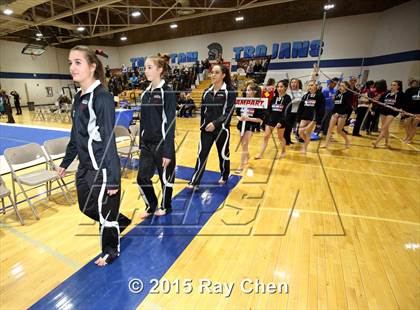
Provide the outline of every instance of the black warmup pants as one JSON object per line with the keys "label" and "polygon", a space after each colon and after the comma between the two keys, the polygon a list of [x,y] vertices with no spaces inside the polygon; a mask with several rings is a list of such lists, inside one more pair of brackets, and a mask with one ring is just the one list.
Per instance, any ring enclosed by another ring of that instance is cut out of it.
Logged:
{"label": "black warmup pants", "polygon": [[20,102],[15,102],[16,113],[19,115],[22,114],[22,110],[20,104]]}
{"label": "black warmup pants", "polygon": [[369,111],[367,118],[366,125],[366,131],[369,132],[377,132],[378,130],[379,118],[380,116],[379,109],[375,109],[374,112],[376,114],[372,115]]}
{"label": "black warmup pants", "polygon": [[296,121],[296,119],[297,113],[295,113],[289,112],[286,117],[286,125],[284,135],[284,137],[286,141],[286,143],[291,143],[291,133],[293,128]]}
{"label": "black warmup pants", "polygon": [[[223,127],[219,130],[215,130],[214,132],[209,132],[202,130],[200,135],[198,159],[197,160],[194,173],[190,184],[195,185],[199,185],[201,181],[205,168],[211,148],[215,141],[217,147],[219,159],[219,165],[221,173],[221,177],[226,182],[230,174],[230,153],[229,149],[230,135],[230,129]],[[218,138],[219,132],[220,134],[219,138]]]}
{"label": "black warmup pants", "polygon": [[322,133],[325,135],[328,133],[329,124],[332,117],[332,109],[330,110],[325,110],[325,113],[322,121],[321,128]]}
{"label": "black warmup pants", "polygon": [[100,230],[101,246],[103,255],[110,255],[114,257],[119,256],[120,248],[119,235],[131,222],[129,218],[119,213],[121,190],[119,190],[117,194],[110,196],[107,195],[106,169],[98,170],[89,170],[79,167],[76,176],[76,183],[79,207],[82,212],[90,218],[100,223]]}
{"label": "black warmup pants", "polygon": [[[141,152],[138,171],[137,182],[140,188],[141,193],[146,205],[146,212],[151,213],[155,212],[158,204],[158,200],[153,187],[152,178],[157,168],[162,188],[162,202],[160,208],[168,213],[172,210],[171,204],[172,200],[173,186],[175,178],[175,166],[176,168],[175,155],[171,160],[169,164],[166,168],[162,168],[162,163],[163,153],[162,144],[158,142],[149,142],[143,141],[141,147]],[[175,154],[175,149],[172,153]]]}
{"label": "black warmup pants", "polygon": [[[353,130],[353,135],[359,135],[360,133],[361,126],[364,118],[368,109],[368,107],[358,107],[356,112],[357,114],[356,120],[355,123]],[[365,122],[367,121],[367,115]]]}

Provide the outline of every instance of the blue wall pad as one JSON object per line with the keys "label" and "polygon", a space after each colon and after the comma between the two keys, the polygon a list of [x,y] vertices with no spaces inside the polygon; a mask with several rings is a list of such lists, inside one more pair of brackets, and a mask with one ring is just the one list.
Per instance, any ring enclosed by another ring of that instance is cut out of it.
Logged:
{"label": "blue wall pad", "polygon": [[[226,199],[232,189],[240,182],[240,176],[231,176],[224,187],[217,184],[220,174],[215,172],[205,171],[203,178],[202,186],[196,191],[186,188],[173,198],[173,212],[167,216],[147,219],[135,227],[121,239],[121,256],[112,264],[101,269],[94,264],[97,257],[91,261],[36,303],[30,309],[38,309],[67,308],[82,309],[135,309],[144,299],[148,294],[152,286],[150,279],[159,279],[164,275],[199,232],[203,226],[217,209]],[[144,282],[144,290],[137,294],[131,292],[128,288],[129,281],[135,278],[140,279]],[[176,170],[177,179],[189,180],[194,172],[192,168],[178,166]],[[139,202],[139,208],[143,209],[143,202]]]}

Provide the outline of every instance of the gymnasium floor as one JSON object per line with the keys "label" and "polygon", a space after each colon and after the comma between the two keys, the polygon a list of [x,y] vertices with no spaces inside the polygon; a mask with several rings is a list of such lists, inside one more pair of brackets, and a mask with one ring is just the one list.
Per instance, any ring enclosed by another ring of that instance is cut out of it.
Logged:
{"label": "gymnasium floor", "polygon": [[[62,195],[57,192],[50,201],[36,203],[41,219],[35,220],[26,202],[18,204],[26,226],[21,226],[12,210],[0,215],[0,304],[2,309],[47,308],[74,309],[90,308],[189,309],[301,309],[306,308],[339,309],[418,309],[420,305],[419,259],[420,241],[420,138],[412,145],[402,144],[403,131],[396,120],[392,127],[391,148],[371,149],[369,138],[355,138],[351,136],[351,148],[346,151],[340,137],[329,149],[318,150],[318,142],[311,142],[307,156],[300,155],[298,143],[287,149],[287,158],[279,159],[277,139],[272,139],[263,160],[251,162],[242,176],[232,176],[227,187],[216,186],[218,163],[215,147],[210,156],[205,177],[207,185],[194,192],[184,188],[195,164],[199,137],[198,118],[177,120],[177,180],[174,190],[175,213],[158,221],[141,222],[138,215],[144,208],[136,183],[136,171],[129,172],[123,180],[122,213],[133,217],[133,224],[123,233],[121,257],[113,264],[103,269],[96,268],[92,261],[99,253],[98,227],[87,220],[76,204],[68,205]],[[33,122],[25,109],[23,116],[15,116],[16,122],[29,125],[69,129],[69,124],[51,122]],[[231,155],[232,171],[238,166],[240,155],[238,130],[232,124]],[[281,291],[275,293],[250,291],[253,286],[250,281],[268,284],[273,281]],[[144,282],[144,290],[137,294],[130,292],[129,283],[137,278]],[[251,156],[259,149],[262,138],[261,132],[253,137],[250,148]],[[157,293],[149,293],[150,279],[163,279]],[[3,175],[7,185],[11,188],[10,175]],[[212,280],[212,287],[201,289],[200,283],[207,284]],[[241,291],[241,281],[250,279]],[[230,293],[227,284],[234,285]],[[29,134],[25,139],[33,141]]]}

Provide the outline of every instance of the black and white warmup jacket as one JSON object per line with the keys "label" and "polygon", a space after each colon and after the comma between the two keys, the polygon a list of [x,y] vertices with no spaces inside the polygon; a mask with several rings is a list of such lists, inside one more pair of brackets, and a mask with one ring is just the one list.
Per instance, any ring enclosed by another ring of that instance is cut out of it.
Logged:
{"label": "black and white warmup jacket", "polygon": [[66,154],[60,166],[66,169],[77,156],[79,157],[79,169],[98,170],[106,171],[106,179],[107,189],[118,189],[120,186],[120,162],[116,146],[115,136],[113,131],[115,123],[115,108],[113,96],[103,87],[98,79],[87,90],[85,94],[81,95],[81,90],[75,95],[71,114],[73,123],[71,133],[70,141],[67,147]]}
{"label": "black and white warmup jacket", "polygon": [[163,151],[163,157],[171,159],[175,157],[174,148],[175,123],[176,115],[176,97],[171,87],[163,80],[156,88],[152,89],[151,83],[142,94],[141,99],[141,115],[140,124],[141,144],[149,142],[154,143],[162,143]]}

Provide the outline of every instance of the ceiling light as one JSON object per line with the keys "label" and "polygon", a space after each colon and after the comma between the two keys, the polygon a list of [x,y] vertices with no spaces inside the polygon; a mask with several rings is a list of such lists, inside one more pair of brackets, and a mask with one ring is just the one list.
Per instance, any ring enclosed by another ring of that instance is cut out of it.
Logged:
{"label": "ceiling light", "polygon": [[239,16],[235,18],[236,23],[237,22],[245,20],[244,19],[244,17],[243,16]]}
{"label": "ceiling light", "polygon": [[171,24],[170,27],[171,29],[175,29],[179,26],[176,24]]}
{"label": "ceiling light", "polygon": [[3,11],[3,12],[5,15],[9,15],[13,14],[13,10],[9,8],[5,8]]}
{"label": "ceiling light", "polygon": [[324,10],[328,11],[329,10],[334,8],[336,6],[333,4],[328,4],[324,5]]}
{"label": "ceiling light", "polygon": [[79,26],[78,28],[77,26],[77,31],[81,32],[85,30],[85,27],[81,26]]}
{"label": "ceiling light", "polygon": [[43,36],[42,33],[36,33],[37,38],[38,37],[42,37]]}
{"label": "ceiling light", "polygon": [[122,41],[126,41],[127,39],[127,37],[125,36],[123,36],[119,39]]}
{"label": "ceiling light", "polygon": [[131,13],[132,17],[137,17],[141,15],[141,12],[137,11],[135,11]]}

